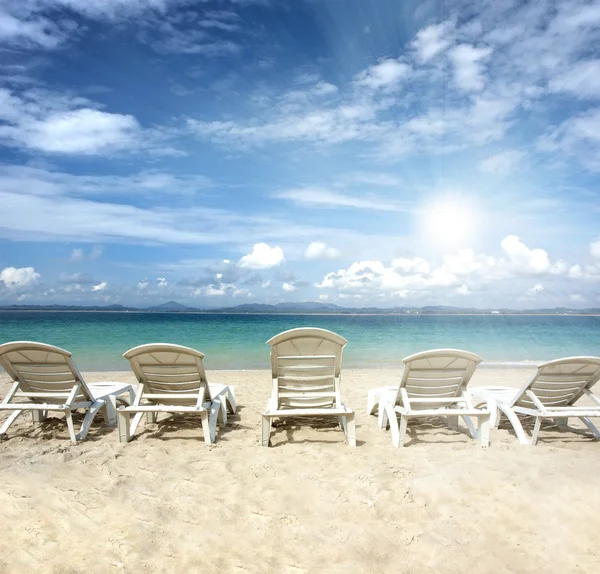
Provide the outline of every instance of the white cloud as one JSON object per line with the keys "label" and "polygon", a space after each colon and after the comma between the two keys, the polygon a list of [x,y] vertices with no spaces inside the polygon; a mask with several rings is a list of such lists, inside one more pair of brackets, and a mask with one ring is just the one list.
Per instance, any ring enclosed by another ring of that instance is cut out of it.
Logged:
{"label": "white cloud", "polygon": [[550,90],[556,92],[561,92],[570,94],[580,99],[600,99],[600,59],[586,60],[578,62],[550,80],[549,85]]}
{"label": "white cloud", "polygon": [[111,113],[92,108],[93,102],[80,98],[73,98],[66,95],[37,90],[31,90],[18,94],[12,93],[5,89],[0,89],[0,117],[5,123],[0,128],[0,141],[5,145],[56,154],[73,154],[92,155],[118,150],[138,148],[146,145],[142,140],[142,128],[134,117],[127,114]]}
{"label": "white cloud", "polygon": [[517,170],[524,157],[524,153],[517,150],[509,150],[493,155],[483,160],[479,164],[480,171],[491,173],[507,174]]}
{"label": "white cloud", "polygon": [[541,273],[550,269],[550,263],[548,253],[541,249],[531,249],[521,242],[518,236],[514,235],[509,235],[502,240],[501,245],[503,251],[509,258],[511,262],[519,268],[529,272],[537,273]]}
{"label": "white cloud", "polygon": [[367,68],[356,75],[356,83],[361,86],[367,87],[373,89],[378,89],[394,87],[402,80],[407,78],[411,72],[411,67],[407,64],[398,60],[390,59],[382,59],[376,64]]}
{"label": "white cloud", "polygon": [[303,187],[305,188],[292,189],[283,191],[273,194],[273,198],[289,200],[297,204],[312,207],[346,207],[371,210],[396,211],[405,211],[404,207],[377,197],[370,197],[366,193],[360,196],[352,196],[330,191],[324,188],[318,187]]}
{"label": "white cloud", "polygon": [[324,293],[323,293],[319,295],[319,300],[322,301],[327,301],[329,299],[329,295]]}
{"label": "white cloud", "polygon": [[105,290],[108,284],[106,283],[108,282],[102,282],[98,284],[93,286],[91,290],[94,292],[101,291]]}
{"label": "white cloud", "polygon": [[572,302],[581,302],[585,301],[585,298],[580,294],[571,294],[570,297],[569,297]]}
{"label": "white cloud", "polygon": [[146,291],[149,287],[149,281],[146,279],[142,279],[144,280],[140,280],[137,284],[137,289],[140,291]]}
{"label": "white cloud", "polygon": [[6,287],[13,289],[18,289],[30,286],[34,284],[39,280],[40,276],[33,267],[16,268],[14,267],[5,267],[0,273],[0,280],[4,283]]}
{"label": "white cloud", "polygon": [[571,116],[559,125],[548,130],[538,141],[538,150],[556,153],[562,159],[566,156],[581,164],[591,171],[600,172],[600,107],[588,109],[584,112]]}
{"label": "white cloud", "polygon": [[[323,289],[334,289],[339,293],[361,294],[370,298],[380,295],[391,298],[417,296],[434,293],[447,293],[447,289],[453,287],[455,292],[460,295],[470,294],[472,289],[491,284],[503,284],[509,292],[516,280],[523,280],[532,276],[544,277],[561,276],[566,279],[575,277],[573,267],[560,260],[552,262],[545,250],[528,248],[518,237],[513,235],[505,238],[500,244],[504,257],[494,257],[468,249],[461,249],[443,256],[441,264],[429,261],[421,257],[402,257],[394,259],[389,266],[379,260],[367,260],[354,262],[347,268],[326,274],[317,287]],[[528,296],[541,292],[541,284],[537,284],[527,292]],[[593,274],[590,269],[586,275],[591,278]]]}
{"label": "white cloud", "polygon": [[589,247],[591,255],[596,258],[600,258],[600,237],[594,241],[590,243]]}
{"label": "white cloud", "polygon": [[333,259],[339,256],[340,253],[338,249],[332,247],[328,247],[324,242],[311,242],[308,246],[305,251],[305,257],[310,260],[321,259]]}
{"label": "white cloud", "polygon": [[283,251],[279,246],[271,247],[265,243],[254,244],[252,252],[244,256],[240,259],[238,264],[240,267],[254,269],[260,269],[269,268],[280,265],[284,259],[284,255]]}
{"label": "white cloud", "polygon": [[288,292],[292,292],[296,291],[296,286],[293,284],[288,282],[284,282],[282,285],[282,287],[283,291]]}
{"label": "white cloud", "polygon": [[452,25],[448,21],[440,24],[431,25],[420,30],[413,41],[412,45],[416,50],[420,62],[427,62],[448,48],[452,44],[448,37],[451,31]]}
{"label": "white cloud", "polygon": [[160,278],[157,278],[157,284],[158,288],[166,288],[168,285],[169,284],[166,278],[162,277],[158,277]]}
{"label": "white cloud", "polygon": [[460,44],[449,50],[449,55],[454,65],[454,81],[459,88],[465,91],[478,91],[482,90],[485,84],[484,71],[484,66],[483,62],[491,56],[492,50],[490,47],[480,48],[467,44]]}

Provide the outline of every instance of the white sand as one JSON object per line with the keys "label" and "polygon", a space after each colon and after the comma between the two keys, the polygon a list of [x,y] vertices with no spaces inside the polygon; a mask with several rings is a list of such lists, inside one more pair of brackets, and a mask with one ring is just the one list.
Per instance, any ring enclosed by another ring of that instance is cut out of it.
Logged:
{"label": "white sand", "polygon": [[[25,415],[9,430],[9,439],[0,444],[0,571],[19,573],[34,569],[46,572],[416,572],[600,572],[600,487],[600,445],[583,432],[560,432],[550,427],[542,430],[540,443],[534,448],[519,445],[511,429],[504,425],[491,435],[491,446],[486,450],[464,433],[453,433],[442,424],[409,425],[410,440],[404,449],[393,449],[389,433],[378,430],[375,418],[364,415],[367,389],[399,381],[397,371],[354,370],[344,372],[343,397],[357,413],[357,449],[347,447],[340,429],[281,425],[273,434],[273,448],[260,448],[260,414],[271,390],[267,371],[212,371],[211,381],[235,385],[239,409],[226,429],[220,429],[215,446],[206,447],[198,423],[165,417],[155,427],[143,427],[131,444],[119,444],[116,431],[95,423],[86,442],[71,446],[64,421],[57,415],[36,428]],[[471,383],[522,385],[533,369],[479,369]],[[134,381],[129,373],[97,373],[86,375],[90,382],[106,380]],[[7,393],[8,377],[1,375],[0,395]]]}

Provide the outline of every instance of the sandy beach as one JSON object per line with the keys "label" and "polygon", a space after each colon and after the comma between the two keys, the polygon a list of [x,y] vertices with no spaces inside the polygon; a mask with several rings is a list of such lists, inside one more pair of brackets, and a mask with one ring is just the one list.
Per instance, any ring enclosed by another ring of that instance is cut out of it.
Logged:
{"label": "sandy beach", "polygon": [[[216,445],[205,446],[199,424],[193,420],[163,416],[157,425],[143,426],[130,444],[119,444],[117,433],[98,418],[86,441],[72,446],[63,418],[57,414],[36,428],[26,414],[9,430],[9,438],[0,444],[1,477],[0,570],[7,573],[43,568],[47,572],[354,572],[595,572],[599,571],[600,494],[596,484],[600,471],[599,445],[581,430],[566,433],[544,426],[537,447],[522,447],[507,424],[491,434],[491,446],[485,450],[465,433],[453,433],[439,420],[409,426],[410,439],[404,449],[393,449],[389,433],[378,430],[375,418],[364,415],[368,389],[398,382],[397,370],[345,370],[343,378],[343,400],[356,411],[358,448],[349,449],[339,428],[280,424],[272,434],[273,448],[260,448],[260,416],[271,390],[268,371],[209,371],[210,381],[235,385],[239,411],[218,433]],[[532,373],[533,368],[479,368],[470,385],[501,384],[519,387]],[[112,380],[134,383],[132,373],[84,373],[89,382]],[[1,374],[0,395],[7,393],[9,378]]]}

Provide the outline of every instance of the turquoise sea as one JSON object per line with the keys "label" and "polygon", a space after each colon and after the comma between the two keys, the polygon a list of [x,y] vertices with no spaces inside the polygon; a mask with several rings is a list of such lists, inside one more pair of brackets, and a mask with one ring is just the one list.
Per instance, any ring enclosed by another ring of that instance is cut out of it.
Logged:
{"label": "turquoise sea", "polygon": [[0,312],[0,342],[15,340],[32,340],[50,343],[70,350],[82,370],[127,370],[129,365],[121,355],[131,347],[148,342],[169,342],[193,347],[205,353],[206,369],[269,369],[269,349],[265,342],[275,334],[294,327],[313,326],[332,330],[342,335],[349,341],[344,354],[345,367],[398,367],[405,356],[418,351],[443,347],[461,348],[480,354],[486,363],[509,362],[517,364],[534,362],[572,355],[600,355],[600,316],[507,316],[503,315],[465,316],[398,315],[262,315],[169,313],[49,312]]}

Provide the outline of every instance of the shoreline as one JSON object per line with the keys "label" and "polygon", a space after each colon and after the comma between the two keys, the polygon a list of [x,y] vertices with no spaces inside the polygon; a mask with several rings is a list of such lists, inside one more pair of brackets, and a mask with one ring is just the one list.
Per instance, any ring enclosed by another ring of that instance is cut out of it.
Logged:
{"label": "shoreline", "polygon": [[[477,370],[493,371],[510,370],[523,370],[527,369],[533,371],[537,365],[547,361],[543,360],[535,361],[526,360],[524,361],[484,361],[477,366]],[[205,360],[204,365],[207,374],[214,373],[261,372],[270,372],[268,357],[264,366],[254,367],[223,368],[211,366],[209,362]],[[403,364],[400,360],[399,364],[371,366],[344,366],[342,370],[342,376],[346,373],[355,372],[359,372],[363,373],[367,371],[377,372],[384,371],[391,371],[401,373],[403,369]],[[129,373],[129,370],[123,369],[123,365],[116,365],[105,369],[91,368],[87,368],[84,363],[77,362],[77,357],[74,357],[79,369],[83,375],[96,375],[100,376],[106,373]],[[3,370],[0,370],[0,376],[5,374]]]}
{"label": "shoreline", "polygon": [[495,313],[491,312],[471,313],[425,313],[419,312],[391,313],[362,313],[356,312],[352,313],[298,312],[229,312],[207,311],[173,311],[115,310],[82,309],[76,310],[30,309],[0,309],[0,312],[15,313],[88,313],[123,314],[170,315],[202,315],[225,316],[231,315],[240,316],[248,315],[269,316],[330,316],[334,317],[377,316],[422,317],[450,317],[455,316],[459,317],[474,316],[478,317],[487,316],[517,316],[564,317],[568,316],[577,317],[600,317],[599,313],[545,313],[525,312]]}

